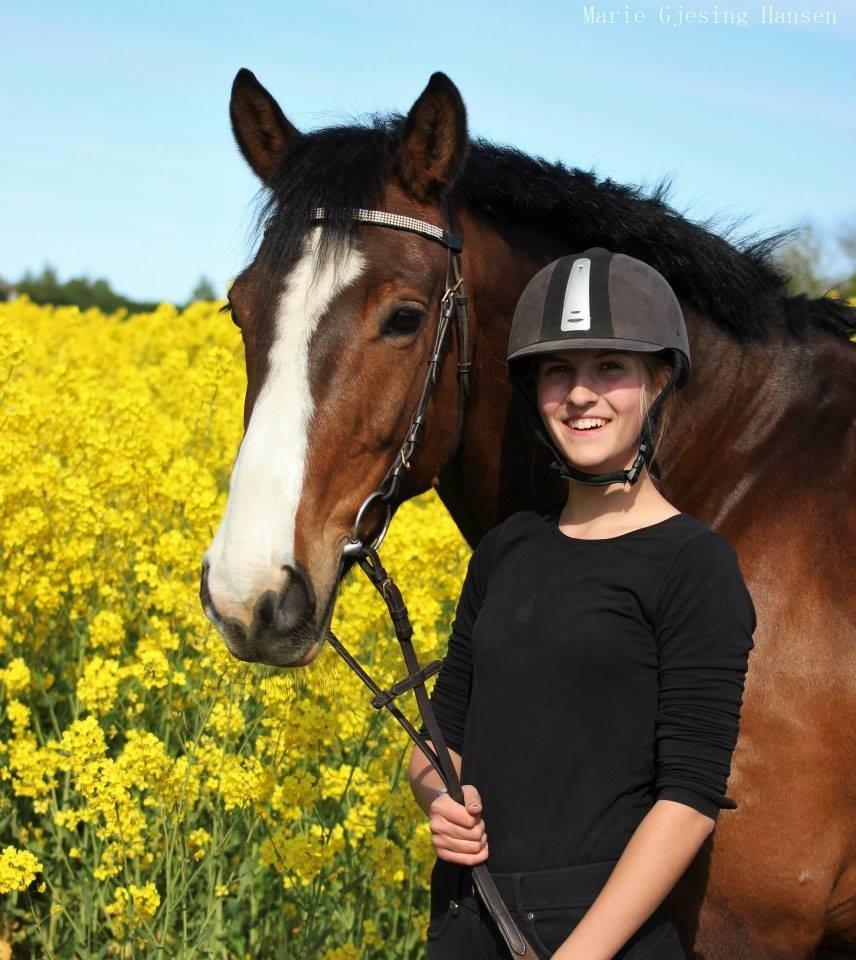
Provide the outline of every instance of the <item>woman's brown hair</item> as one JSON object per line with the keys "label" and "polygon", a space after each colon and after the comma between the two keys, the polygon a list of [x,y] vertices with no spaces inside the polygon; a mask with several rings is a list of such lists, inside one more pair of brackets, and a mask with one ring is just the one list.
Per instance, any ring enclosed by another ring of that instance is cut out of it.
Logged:
{"label": "woman's brown hair", "polygon": [[[659,475],[656,458],[660,443],[668,428],[676,392],[672,390],[666,398],[660,403],[656,426],[652,429],[652,453],[648,465],[650,474],[655,480]],[[666,352],[642,353],[637,354],[647,372],[650,386],[652,390],[657,386],[665,386],[673,367],[670,354]],[[643,392],[640,399],[644,406],[642,412],[643,419],[648,417],[648,402],[647,393]]]}

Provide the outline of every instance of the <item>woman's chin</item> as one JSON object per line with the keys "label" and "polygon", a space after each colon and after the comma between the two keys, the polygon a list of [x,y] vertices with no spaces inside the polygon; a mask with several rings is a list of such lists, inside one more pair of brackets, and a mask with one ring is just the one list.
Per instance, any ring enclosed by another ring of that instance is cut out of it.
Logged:
{"label": "woman's chin", "polygon": [[596,474],[608,473],[628,469],[632,466],[638,451],[638,444],[620,453],[616,453],[613,443],[604,443],[592,437],[588,439],[582,431],[574,431],[580,436],[570,436],[562,425],[562,429],[549,430],[554,444],[562,452],[566,461],[572,466],[587,473]]}

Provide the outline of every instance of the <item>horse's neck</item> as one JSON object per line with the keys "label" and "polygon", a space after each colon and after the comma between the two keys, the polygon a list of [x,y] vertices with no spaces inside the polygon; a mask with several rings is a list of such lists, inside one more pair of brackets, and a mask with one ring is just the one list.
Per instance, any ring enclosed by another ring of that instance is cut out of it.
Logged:
{"label": "horse's neck", "polygon": [[[692,353],[692,373],[689,386],[675,397],[660,451],[661,485],[664,495],[677,506],[723,532],[735,542],[743,532],[768,514],[771,502],[795,514],[816,497],[816,481],[822,479],[831,487],[826,506],[834,513],[837,499],[846,510],[847,467],[844,442],[852,416],[843,367],[855,359],[848,343],[824,331],[813,331],[799,341],[780,327],[772,328],[767,340],[739,343],[690,308],[685,308]],[[840,452],[831,459],[833,448]]]}
{"label": "horse's neck", "polygon": [[[474,545],[491,527],[513,511],[552,502],[564,496],[562,483],[555,481],[542,482],[543,460],[517,402],[513,403],[506,368],[507,341],[514,308],[526,283],[539,268],[567,251],[555,239],[546,237],[526,228],[509,228],[501,233],[466,215],[462,220],[465,241],[462,267],[473,329],[473,386],[467,405],[463,434],[456,456],[441,472],[436,490],[467,540]],[[541,461],[540,471],[534,464]]]}
{"label": "horse's neck", "polygon": [[709,523],[720,521],[729,497],[739,490],[741,481],[753,475],[752,459],[744,455],[755,447],[762,434],[779,416],[762,393],[771,358],[758,345],[737,343],[726,333],[683,304],[690,344],[692,370],[689,385],[671,399],[661,446],[655,453],[660,475],[660,486],[665,496],[680,509]]}

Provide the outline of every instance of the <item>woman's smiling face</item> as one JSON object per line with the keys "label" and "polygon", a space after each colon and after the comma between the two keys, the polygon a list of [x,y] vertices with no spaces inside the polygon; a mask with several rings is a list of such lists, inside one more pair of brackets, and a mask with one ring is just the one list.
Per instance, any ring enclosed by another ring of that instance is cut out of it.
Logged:
{"label": "woman's smiling face", "polygon": [[594,349],[575,349],[552,354],[540,358],[537,371],[537,403],[540,414],[552,438],[571,464],[588,472],[604,472],[629,468],[637,452],[642,422],[642,399],[644,390],[649,404],[653,401],[651,378],[644,361],[635,353]]}

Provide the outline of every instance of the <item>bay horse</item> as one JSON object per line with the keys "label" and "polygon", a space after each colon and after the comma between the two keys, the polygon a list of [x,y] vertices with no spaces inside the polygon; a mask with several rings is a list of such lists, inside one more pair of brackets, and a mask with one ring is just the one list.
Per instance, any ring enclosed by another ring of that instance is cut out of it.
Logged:
{"label": "bay horse", "polygon": [[[461,237],[472,349],[471,388],[461,420],[455,362],[443,362],[421,449],[404,477],[403,499],[434,488],[470,545],[514,510],[543,509],[565,496],[550,476],[506,378],[505,349],[513,307],[526,282],[540,267],[561,255],[599,245],[647,261],[669,280],[684,310],[694,360],[690,385],[678,396],[659,455],[659,485],[669,500],[722,533],[737,550],[759,617],[728,789],[739,809],[727,813],[670,896],[688,955],[707,960],[800,960],[856,954],[856,728],[853,661],[854,594],[852,581],[854,433],[851,428],[856,366],[853,310],[840,301],[787,296],[772,254],[784,235],[733,243],[671,209],[662,184],[650,194],[468,136],[465,105],[450,78],[436,72],[408,113],[301,134],[250,71],[240,70],[233,85],[229,114],[240,151],[265,188],[264,233],[253,261],[235,280],[228,298],[244,339],[247,377],[243,438],[233,467],[226,513],[204,558],[200,592],[204,608],[237,658],[283,666],[305,665],[317,655],[327,633],[345,544],[362,501],[377,487],[401,444],[424,377],[446,279],[446,250],[419,235],[353,221],[354,209],[383,210],[445,227],[447,208]],[[328,214],[322,225],[311,221],[319,206]]]}

